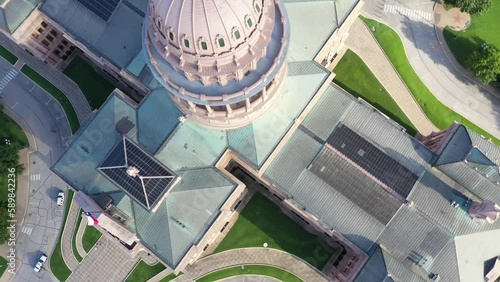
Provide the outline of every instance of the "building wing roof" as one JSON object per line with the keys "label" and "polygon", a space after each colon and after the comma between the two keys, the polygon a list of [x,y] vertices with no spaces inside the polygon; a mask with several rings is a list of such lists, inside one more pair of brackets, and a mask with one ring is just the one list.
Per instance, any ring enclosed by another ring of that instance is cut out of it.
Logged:
{"label": "building wing roof", "polygon": [[[7,33],[13,33],[29,15],[33,11],[40,1],[41,0],[18,0],[14,1],[9,1],[4,7],[0,7],[0,28],[4,29]],[[0,4],[4,4],[2,0]]]}
{"label": "building wing roof", "polygon": [[[136,6],[137,5],[143,7],[136,2],[135,5],[127,1],[121,1],[114,10],[108,21],[106,21],[76,0],[58,1],[60,0],[46,0],[42,5],[40,9],[48,16],[62,27],[67,32],[80,41],[95,54],[103,57],[107,59],[116,66],[123,69],[134,57],[141,48],[142,28],[144,17],[144,12]],[[77,17],[78,21],[74,20]]]}
{"label": "building wing roof", "polygon": [[[318,53],[330,37],[344,21],[358,2],[360,0],[344,0],[340,1],[318,0],[284,0],[285,5],[289,20],[293,23],[291,30],[291,39],[288,56],[290,61],[300,61],[313,60]],[[315,15],[314,20],[311,19],[310,15]]]}
{"label": "building wing roof", "polygon": [[[185,155],[164,155],[157,158],[161,166],[166,165],[176,173],[181,179],[169,192],[165,200],[159,203],[154,213],[149,210],[135,200],[116,183],[95,170],[103,165],[111,165],[119,164],[108,160],[110,153],[123,138],[115,125],[125,118],[135,125],[126,135],[128,141],[133,140],[145,140],[139,136],[145,132],[137,129],[137,120],[141,120],[141,111],[136,112],[136,106],[130,104],[118,94],[114,92],[105,103],[74,136],[68,148],[61,158],[55,163],[52,169],[73,187],[95,198],[104,193],[113,199],[113,205],[119,209],[124,215],[130,218],[125,224],[133,232],[137,233],[143,244],[147,246],[168,264],[172,267],[176,265],[193,244],[197,243],[218,214],[221,206],[237,185],[212,167],[199,168],[191,163],[181,166],[171,167],[163,161],[187,156]],[[193,130],[190,123],[180,126],[186,130]],[[226,146],[223,141],[218,148],[222,151]],[[149,130],[161,130],[161,127],[153,127]],[[197,142],[204,142],[199,138],[193,138]],[[209,137],[214,132],[207,129]],[[197,136],[204,135],[203,131],[199,131]],[[150,96],[156,100],[161,96]],[[200,150],[204,152],[204,147],[200,145]],[[184,145],[177,142],[180,147]],[[176,164],[174,160],[169,163]],[[142,154],[147,154],[141,149]],[[214,159],[219,158],[219,153]],[[134,148],[140,146],[136,144]]]}

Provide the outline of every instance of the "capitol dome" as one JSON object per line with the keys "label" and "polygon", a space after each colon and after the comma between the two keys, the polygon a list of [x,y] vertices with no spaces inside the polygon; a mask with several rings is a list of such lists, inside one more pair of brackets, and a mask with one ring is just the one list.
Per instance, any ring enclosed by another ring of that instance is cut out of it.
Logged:
{"label": "capitol dome", "polygon": [[194,0],[190,1],[176,0],[151,0],[144,30],[144,43],[148,64],[156,77],[168,91],[177,105],[188,117],[208,126],[220,128],[236,128],[250,123],[269,109],[282,91],[283,83],[286,77],[286,55],[288,47],[289,29],[284,8],[281,0]]}

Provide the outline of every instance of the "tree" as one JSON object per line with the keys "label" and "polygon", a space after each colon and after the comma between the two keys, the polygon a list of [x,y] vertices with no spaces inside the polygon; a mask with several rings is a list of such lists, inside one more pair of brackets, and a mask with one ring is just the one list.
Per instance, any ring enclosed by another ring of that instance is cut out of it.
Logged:
{"label": "tree", "polygon": [[460,7],[462,12],[466,12],[470,14],[480,14],[486,12],[492,5],[492,4],[491,0],[455,0],[453,5]]}
{"label": "tree", "polygon": [[476,51],[471,55],[470,65],[476,76],[479,77],[484,84],[488,84],[496,80],[500,74],[500,51],[492,45],[484,45],[481,51]]}

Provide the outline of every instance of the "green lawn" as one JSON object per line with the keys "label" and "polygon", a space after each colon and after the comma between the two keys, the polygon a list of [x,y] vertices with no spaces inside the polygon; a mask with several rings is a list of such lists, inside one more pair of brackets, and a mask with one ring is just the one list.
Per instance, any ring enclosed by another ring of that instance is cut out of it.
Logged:
{"label": "green lawn", "polygon": [[208,282],[217,281],[221,279],[241,275],[262,275],[279,279],[280,281],[289,282],[301,282],[302,280],[296,276],[282,269],[276,268],[270,266],[254,265],[248,265],[246,266],[241,266],[224,269],[207,275],[195,281],[198,282]]}
{"label": "green lawn", "polygon": [[52,272],[56,278],[60,281],[64,281],[70,276],[72,272],[67,266],[62,256],[61,245],[62,231],[64,230],[69,210],[74,194],[73,190],[69,190],[66,201],[65,212],[64,217],[61,228],[61,231],[54,251],[50,257],[50,267]]}
{"label": "green lawn", "polygon": [[78,230],[79,227],[82,219],[81,212],[82,214],[82,210],[80,209],[75,227],[75,230],[72,237],[72,247],[73,253],[76,259],[80,262],[84,259],[83,258],[78,251],[76,245],[76,238]]}
{"label": "green lawn", "polygon": [[68,119],[72,132],[75,133],[80,126],[77,115],[73,107],[68,99],[64,93],[52,84],[41,75],[27,65],[24,65],[21,70],[23,73],[54,97],[61,105]]}
{"label": "green lawn", "polygon": [[86,225],[85,230],[82,237],[82,243],[84,250],[88,253],[93,247],[100,238],[102,235],[102,233],[98,231],[95,227]]}
{"label": "green lawn", "polygon": [[163,264],[159,263],[156,264],[151,266],[146,263],[142,260],[136,265],[131,274],[129,275],[125,281],[126,282],[144,282],[155,276],[166,268]]}
{"label": "green lawn", "polygon": [[12,53],[4,47],[2,46],[0,46],[0,56],[1,56],[7,60],[7,61],[13,65],[17,62],[18,58]]}
{"label": "green lawn", "polygon": [[405,127],[410,135],[415,135],[417,131],[410,121],[385,89],[366,65],[359,56],[349,49],[347,51],[333,71],[336,75],[334,79],[334,82],[356,97],[360,97],[365,100],[395,121]]}
{"label": "green lawn", "polygon": [[[443,31],[443,34],[448,46],[456,58],[463,67],[468,67],[467,60],[472,52],[479,49],[482,43],[492,44],[500,50],[500,0],[492,0],[492,7],[485,13],[479,16],[475,15],[471,15],[471,26],[462,32],[453,31],[447,28]],[[457,35],[456,39],[453,37]]]}
{"label": "green lawn", "polygon": [[66,68],[63,73],[75,82],[80,88],[87,99],[92,109],[98,109],[105,102],[107,98],[115,88],[113,84],[112,84],[95,71],[92,66],[80,57],[75,57],[72,61]]}
{"label": "green lawn", "polygon": [[241,213],[237,221],[224,239],[216,249],[215,253],[237,248],[252,247],[262,247],[264,243],[267,243],[269,248],[273,248],[285,251],[295,255],[305,260],[318,269],[322,269],[330,257],[333,253],[333,249],[316,236],[306,231],[281,211],[279,207],[260,193],[256,193],[250,200]]}
{"label": "green lawn", "polygon": [[174,275],[176,274],[172,273],[168,275],[159,281],[160,282],[168,282],[178,277],[184,273],[180,272],[179,275]]}
{"label": "green lawn", "polygon": [[0,279],[7,268],[7,263],[8,263],[7,259],[4,259],[6,258],[0,256]]}
{"label": "green lawn", "polygon": [[398,72],[429,119],[440,129],[448,128],[454,120],[465,125],[467,127],[484,136],[491,137],[493,142],[500,146],[500,141],[487,132],[444,105],[439,101],[420,79],[413,69],[406,55],[403,44],[397,33],[387,26],[381,23],[359,16],[369,27],[375,26],[376,30],[373,34]]}

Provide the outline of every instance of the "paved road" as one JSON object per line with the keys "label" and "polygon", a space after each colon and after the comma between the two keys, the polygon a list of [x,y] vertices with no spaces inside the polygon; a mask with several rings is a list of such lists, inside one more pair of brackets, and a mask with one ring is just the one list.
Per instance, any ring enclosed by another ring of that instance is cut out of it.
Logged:
{"label": "paved road", "polygon": [[[17,120],[21,120],[30,129],[35,145],[30,147],[28,158],[30,164],[28,173],[29,181],[29,186],[17,187],[28,191],[29,197],[24,220],[18,222],[18,235],[16,245],[17,267],[14,281],[56,281],[52,274],[45,269],[37,274],[32,270],[41,253],[51,254],[57,239],[63,214],[63,207],[58,207],[55,200],[58,192],[67,190],[66,184],[48,169],[64,150],[64,145],[71,136],[68,122],[59,104],[54,101],[51,96],[35,84],[2,58],[0,58],[0,80],[4,83],[0,92],[0,101],[7,109],[7,113]],[[50,262],[46,263],[45,268],[49,267]]]}
{"label": "paved road", "polygon": [[[409,59],[416,72],[427,86],[441,102],[500,139],[500,100],[494,94],[491,87],[484,88],[466,76],[462,71],[453,64],[453,58],[449,58],[449,50],[440,36],[441,30],[434,27],[434,1],[416,0],[399,1],[395,0],[372,0],[366,2],[363,11],[371,17],[392,27],[401,37]],[[428,14],[432,15],[429,20]]]}

